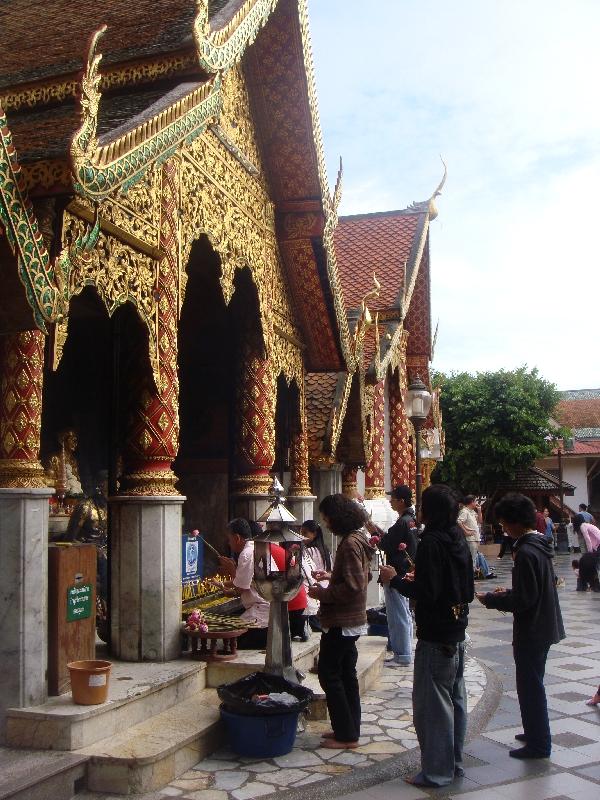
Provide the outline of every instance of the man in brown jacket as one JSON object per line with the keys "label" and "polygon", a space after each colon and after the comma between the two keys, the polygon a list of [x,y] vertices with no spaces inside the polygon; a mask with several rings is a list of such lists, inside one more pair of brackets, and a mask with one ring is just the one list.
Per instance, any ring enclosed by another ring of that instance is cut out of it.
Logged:
{"label": "man in brown jacket", "polygon": [[337,536],[341,537],[331,574],[320,572],[313,574],[318,581],[329,577],[330,583],[326,588],[316,585],[309,587],[309,595],[320,601],[319,617],[323,632],[320,645],[318,674],[320,684],[325,693],[333,731],[324,734],[321,746],[334,749],[349,749],[357,747],[360,734],[361,707],[356,665],[358,656],[356,642],[360,635],[367,632],[366,605],[368,583],[370,579],[370,564],[374,551],[360,530],[366,522],[366,514],[360,506],[342,494],[325,496],[319,507],[325,525]]}

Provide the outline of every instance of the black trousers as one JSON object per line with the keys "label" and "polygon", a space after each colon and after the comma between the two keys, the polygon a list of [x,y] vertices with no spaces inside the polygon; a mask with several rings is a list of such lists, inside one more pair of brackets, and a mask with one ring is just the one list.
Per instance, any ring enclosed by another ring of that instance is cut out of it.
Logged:
{"label": "black trousers", "polygon": [[266,628],[249,628],[246,633],[239,637],[237,641],[237,648],[243,650],[253,649],[262,650],[266,648],[267,642],[268,629]]}
{"label": "black trousers", "polygon": [[358,655],[356,645],[357,637],[343,637],[341,628],[332,628],[322,634],[319,654],[318,673],[319,682],[324,692],[335,738],[341,742],[354,742],[359,740],[361,712],[360,697],[356,666]]}
{"label": "black trousers", "polygon": [[503,557],[507,551],[510,553],[512,552],[512,542],[513,540],[509,537],[503,535],[500,550],[498,556],[499,558],[503,558]]}
{"label": "black trousers", "polygon": [[545,688],[543,683],[549,646],[541,647],[535,647],[515,644],[513,650],[516,672],[516,686],[521,715],[526,742],[529,748],[544,756],[548,756],[551,751],[551,738],[547,707]]}

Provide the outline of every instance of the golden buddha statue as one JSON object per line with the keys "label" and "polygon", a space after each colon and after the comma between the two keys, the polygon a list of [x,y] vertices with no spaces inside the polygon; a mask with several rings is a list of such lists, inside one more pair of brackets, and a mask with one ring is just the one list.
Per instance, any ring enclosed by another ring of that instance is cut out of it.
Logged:
{"label": "golden buddha statue", "polygon": [[47,463],[46,472],[49,481],[54,488],[61,504],[65,497],[80,497],[83,493],[80,478],[76,452],[78,441],[76,433],[73,429],[68,429],[59,433],[57,438],[60,446],[59,451],[50,457]]}

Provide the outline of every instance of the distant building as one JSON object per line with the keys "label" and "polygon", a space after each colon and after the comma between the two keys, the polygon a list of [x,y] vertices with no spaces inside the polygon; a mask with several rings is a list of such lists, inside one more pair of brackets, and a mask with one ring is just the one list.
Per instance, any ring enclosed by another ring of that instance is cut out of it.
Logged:
{"label": "distant building", "polygon": [[[592,513],[596,516],[600,515],[600,389],[577,389],[563,392],[556,412],[556,422],[571,429],[573,438],[565,441],[562,453],[563,479],[575,486],[574,496],[564,503],[576,511],[581,502],[589,506]],[[551,456],[536,461],[537,466],[554,474],[558,474],[558,459],[556,449]]]}

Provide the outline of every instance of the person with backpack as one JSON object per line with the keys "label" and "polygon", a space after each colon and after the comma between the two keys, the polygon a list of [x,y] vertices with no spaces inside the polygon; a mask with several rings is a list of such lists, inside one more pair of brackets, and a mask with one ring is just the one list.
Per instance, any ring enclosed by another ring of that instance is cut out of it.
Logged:
{"label": "person with backpack", "polygon": [[413,690],[413,720],[421,752],[421,770],[406,782],[420,786],[446,786],[463,773],[462,757],[467,721],[467,703],[464,679],[465,635],[468,622],[468,605],[474,597],[474,581],[472,557],[465,537],[457,522],[459,507],[455,493],[448,486],[437,484],[426,489],[422,496],[422,518],[425,526],[417,549],[414,572],[400,579],[392,565],[380,566],[380,580],[414,601],[417,639],[414,667]]}

